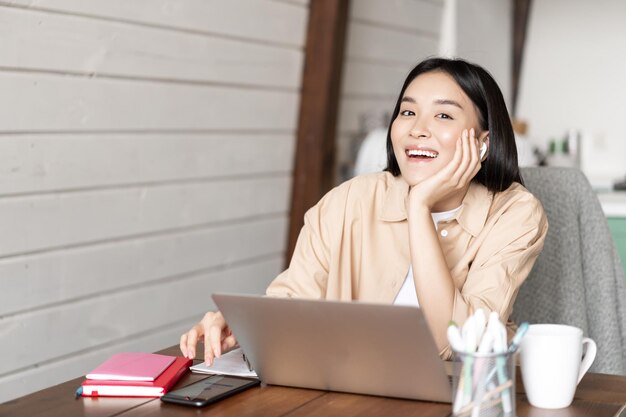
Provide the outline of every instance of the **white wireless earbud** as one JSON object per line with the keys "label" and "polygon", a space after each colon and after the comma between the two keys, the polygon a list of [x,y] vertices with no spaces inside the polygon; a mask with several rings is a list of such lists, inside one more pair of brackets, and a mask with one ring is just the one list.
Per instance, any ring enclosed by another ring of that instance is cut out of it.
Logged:
{"label": "white wireless earbud", "polygon": [[487,149],[487,145],[484,141],[481,145],[480,150],[480,157],[481,161],[484,160],[485,154],[486,156]]}

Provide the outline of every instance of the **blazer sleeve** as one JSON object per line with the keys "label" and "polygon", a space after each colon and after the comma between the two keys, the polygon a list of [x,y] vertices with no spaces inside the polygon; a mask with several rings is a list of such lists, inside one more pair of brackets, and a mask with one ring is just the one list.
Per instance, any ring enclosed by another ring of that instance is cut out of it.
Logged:
{"label": "blazer sleeve", "polygon": [[[529,193],[526,196],[514,202],[501,213],[482,242],[470,267],[464,285],[455,289],[452,320],[461,324],[480,307],[488,315],[492,310],[498,313],[502,321],[507,321],[520,287],[529,274],[542,249],[548,228],[548,223],[540,202]],[[452,355],[448,345],[441,354],[444,358]]]}
{"label": "blazer sleeve", "polygon": [[304,225],[301,230],[288,268],[275,278],[270,284],[266,291],[267,296],[282,297],[292,297],[316,299],[321,299],[325,297],[329,273],[330,255],[330,234],[337,225],[327,224],[333,217],[331,207],[338,196],[336,188],[325,196],[313,207],[307,211],[304,217]]}

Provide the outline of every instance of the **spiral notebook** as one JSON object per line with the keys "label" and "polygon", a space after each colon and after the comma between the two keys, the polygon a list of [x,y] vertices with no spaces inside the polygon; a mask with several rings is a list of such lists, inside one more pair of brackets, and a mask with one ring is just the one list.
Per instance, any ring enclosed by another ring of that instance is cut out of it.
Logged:
{"label": "spiral notebook", "polygon": [[251,378],[256,378],[258,377],[255,371],[251,369],[251,368],[245,357],[241,348],[237,348],[226,353],[215,359],[212,365],[208,366],[204,363],[192,366],[190,370],[194,373],[228,375]]}

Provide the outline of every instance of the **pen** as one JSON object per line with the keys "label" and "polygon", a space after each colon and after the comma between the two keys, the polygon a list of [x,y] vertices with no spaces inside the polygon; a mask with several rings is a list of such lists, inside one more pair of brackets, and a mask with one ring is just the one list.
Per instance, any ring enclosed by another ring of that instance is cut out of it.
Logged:
{"label": "pen", "polygon": [[79,386],[76,391],[75,394],[75,398],[77,399],[82,396],[83,391],[83,387],[81,386]]}
{"label": "pen", "polygon": [[247,366],[248,370],[252,372],[253,370],[249,361],[245,354],[243,354],[243,359],[245,362]]}

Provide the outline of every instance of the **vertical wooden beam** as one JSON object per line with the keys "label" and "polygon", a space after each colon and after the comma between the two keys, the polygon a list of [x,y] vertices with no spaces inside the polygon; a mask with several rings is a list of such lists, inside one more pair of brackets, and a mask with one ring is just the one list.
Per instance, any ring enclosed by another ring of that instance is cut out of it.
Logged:
{"label": "vertical wooden beam", "polygon": [[531,0],[514,0],[513,23],[513,41],[512,94],[512,103],[511,114],[513,117],[516,115],[517,101],[522,62],[527,30],[529,16],[530,14]]}
{"label": "vertical wooden beam", "polygon": [[310,0],[310,4],[301,95],[292,194],[289,234],[286,261],[287,266],[293,252],[298,235],[302,226],[305,212],[316,203],[333,186],[333,175],[337,113],[339,108],[340,80],[342,70],[349,0]]}

